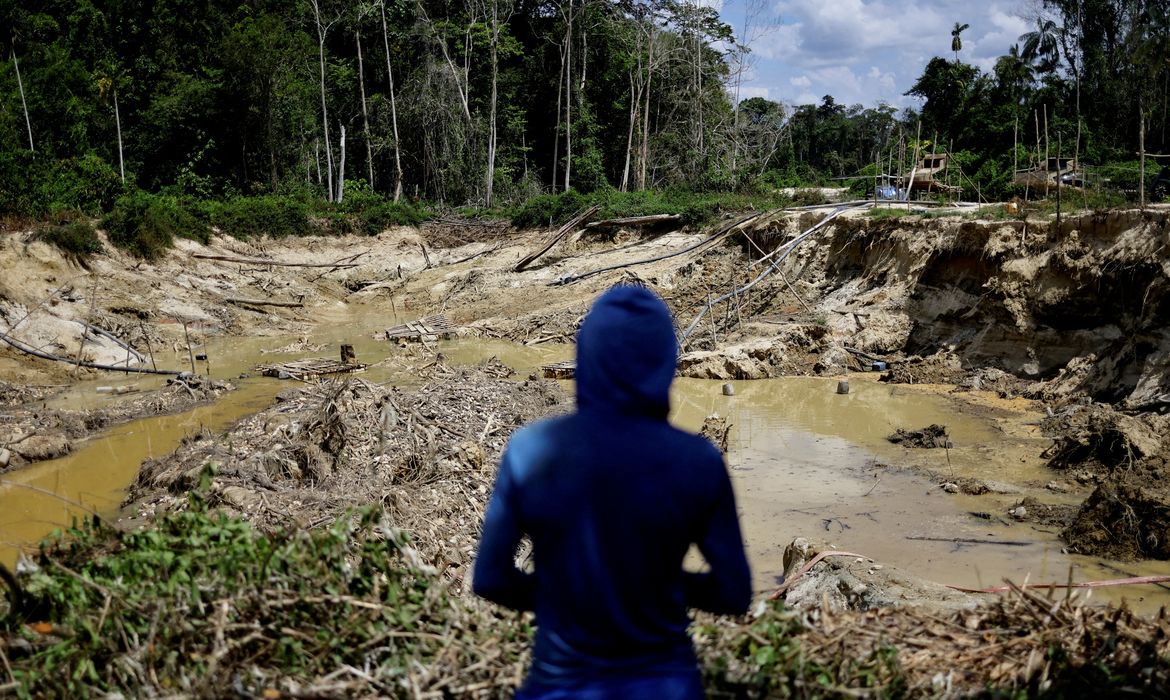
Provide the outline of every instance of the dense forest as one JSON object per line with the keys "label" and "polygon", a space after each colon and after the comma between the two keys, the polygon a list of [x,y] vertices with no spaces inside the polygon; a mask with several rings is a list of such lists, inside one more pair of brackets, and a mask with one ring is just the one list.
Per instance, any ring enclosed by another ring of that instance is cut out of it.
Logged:
{"label": "dense forest", "polygon": [[984,197],[1011,194],[1011,173],[1047,151],[1106,166],[1114,187],[1138,188],[1137,152],[1164,152],[1170,83],[1170,0],[1045,0],[1034,27],[987,73],[961,60],[963,24],[955,23],[951,56],[933,58],[907,94],[921,100],[920,110],[840,105],[833,97],[794,108],[758,97],[732,103],[751,59],[750,30],[728,26],[713,9],[690,0],[201,0],[0,0],[7,54],[0,70],[0,211],[38,217],[61,209],[101,214],[130,192],[209,200],[278,195],[336,203],[355,196],[447,206],[510,206],[542,193],[651,190],[726,191],[825,182],[832,178],[903,168],[916,151],[947,150]]}

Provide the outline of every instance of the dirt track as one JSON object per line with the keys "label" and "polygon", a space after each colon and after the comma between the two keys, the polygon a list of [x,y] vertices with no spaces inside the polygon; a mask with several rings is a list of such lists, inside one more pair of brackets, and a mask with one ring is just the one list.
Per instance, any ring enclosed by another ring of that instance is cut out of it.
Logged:
{"label": "dirt track", "polygon": [[[1167,556],[1166,420],[1154,413],[1170,405],[1170,282],[1169,213],[1121,211],[1046,221],[982,221],[963,217],[883,219],[853,213],[835,221],[791,252],[778,272],[707,315],[686,342],[680,369],[684,376],[739,379],[801,374],[834,376],[884,361],[887,382],[943,384],[974,400],[1023,397],[1053,417],[1043,426],[1057,441],[1053,474],[1089,500],[1070,523],[1056,517],[1074,549],[1120,557]],[[680,251],[704,240],[699,232],[586,234],[559,245],[520,274],[510,268],[548,234],[470,225],[391,230],[379,236],[249,242],[217,237],[209,248],[185,240],[158,264],[145,264],[113,251],[90,260],[88,271],[73,265],[46,245],[14,234],[0,241],[0,328],[31,344],[63,356],[116,363],[126,351],[99,338],[80,339],[78,319],[100,327],[152,357],[159,367],[184,369],[188,359],[184,322],[195,336],[299,335],[313,328],[321,311],[343,305],[378,305],[405,319],[441,312],[463,326],[462,334],[534,344],[569,341],[595,293],[618,281],[646,284],[663,295],[684,329],[708,300],[744,284],[765,268],[749,261],[775,250],[822,219],[824,211],[764,216],[712,245],[663,261],[620,269],[571,284],[555,284],[567,276]],[[0,352],[0,379],[9,382],[2,405],[50,394],[78,374],[68,365],[35,360],[4,347]],[[43,422],[41,415],[5,408],[1,448],[35,425],[38,435],[69,444],[89,432],[76,421]],[[193,254],[319,264],[324,267],[288,267],[195,258]],[[1103,530],[1130,534],[1122,545],[1092,534]],[[98,430],[120,416],[109,416],[79,423]],[[357,255],[356,266],[336,269],[324,265]],[[285,307],[240,303],[240,299],[302,305]]]}

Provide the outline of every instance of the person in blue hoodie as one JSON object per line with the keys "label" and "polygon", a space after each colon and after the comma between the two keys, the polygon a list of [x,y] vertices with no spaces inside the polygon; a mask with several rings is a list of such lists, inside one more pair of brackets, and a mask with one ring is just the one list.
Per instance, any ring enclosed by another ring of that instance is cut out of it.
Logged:
{"label": "person in blue hoodie", "polygon": [[[617,286],[600,296],[584,321],[578,336],[576,376],[577,411],[525,426],[511,438],[501,461],[474,568],[473,590],[478,595],[514,610],[535,611],[536,632],[531,670],[516,698],[687,699],[704,697],[696,658],[687,632],[689,607],[732,616],[747,611],[752,591],[732,487],[721,453],[707,440],[669,425],[669,388],[675,373],[678,351],[671,315],[660,297],[642,287]],[[532,539],[534,572],[517,569],[515,555],[524,534]],[[682,560],[694,543],[708,565],[704,572],[684,571]]]}

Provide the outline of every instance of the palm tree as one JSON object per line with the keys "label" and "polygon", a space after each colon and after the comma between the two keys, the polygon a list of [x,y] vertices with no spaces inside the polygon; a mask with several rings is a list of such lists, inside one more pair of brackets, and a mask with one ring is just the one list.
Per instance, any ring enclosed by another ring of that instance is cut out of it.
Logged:
{"label": "palm tree", "polygon": [[1017,107],[1022,104],[1029,88],[1034,80],[1032,64],[1021,56],[1018,45],[1012,45],[1007,54],[997,59],[994,70],[996,76],[1005,92],[1009,94]]}
{"label": "palm tree", "polygon": [[970,25],[966,23],[961,24],[956,21],[951,32],[952,40],[951,45],[951,49],[955,54],[957,64],[959,61],[959,53],[962,49],[961,33],[968,28]]}
{"label": "palm tree", "polygon": [[1063,28],[1058,26],[1053,19],[1041,17],[1038,21],[1036,30],[1022,35],[1018,38],[1023,44],[1021,56],[1025,60],[1033,62],[1038,72],[1045,73],[1052,73],[1059,64],[1059,38]]}

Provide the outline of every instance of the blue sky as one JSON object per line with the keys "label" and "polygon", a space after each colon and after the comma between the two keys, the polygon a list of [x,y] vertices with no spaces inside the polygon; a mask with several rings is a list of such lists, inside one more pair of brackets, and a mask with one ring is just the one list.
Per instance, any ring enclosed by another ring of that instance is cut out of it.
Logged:
{"label": "blue sky", "polygon": [[[882,101],[899,108],[919,105],[919,100],[903,95],[918,78],[927,62],[936,55],[952,59],[950,30],[955,22],[971,24],[962,34],[963,48],[959,58],[989,72],[999,56],[1035,25],[1036,1],[964,0],[755,0],[762,7],[755,25],[767,29],[751,43],[755,64],[744,77],[740,99],[759,96],[787,104],[819,103],[823,95],[831,94],[840,104],[873,106]],[[717,9],[738,35],[742,33],[745,12],[753,0],[699,0]]]}

